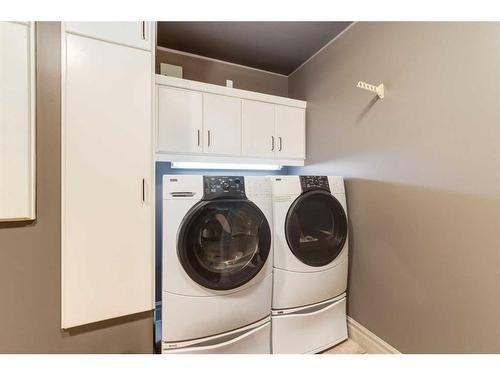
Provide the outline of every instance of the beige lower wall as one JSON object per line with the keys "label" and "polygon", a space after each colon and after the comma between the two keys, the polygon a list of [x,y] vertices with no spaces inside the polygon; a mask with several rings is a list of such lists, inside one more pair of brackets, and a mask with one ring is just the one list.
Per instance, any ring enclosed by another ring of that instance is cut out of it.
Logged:
{"label": "beige lower wall", "polygon": [[[498,299],[500,280],[500,47],[500,23],[358,23],[289,78],[290,97],[307,100],[307,166],[298,173],[342,175],[346,177],[348,211],[350,219],[350,268],[348,298],[348,314],[403,353],[500,353],[500,303]],[[387,89],[386,98],[380,101],[371,100],[374,96],[355,87],[359,79],[375,84],[384,82]]]}
{"label": "beige lower wall", "polygon": [[183,66],[183,78],[208,83],[226,86],[226,80],[233,80],[233,87],[246,90],[287,97],[288,95],[288,77],[286,76],[270,73],[241,66],[234,65],[172,52],[161,49],[157,49],[156,54],[156,71],[159,75],[160,69],[160,62]]}
{"label": "beige lower wall", "polygon": [[60,274],[61,268],[60,247],[60,128],[61,124],[60,115],[61,96],[60,91],[60,23],[37,23],[37,197],[37,220],[33,223],[0,223],[0,353],[153,353],[152,318],[150,312],[99,323],[64,332],[60,331]]}

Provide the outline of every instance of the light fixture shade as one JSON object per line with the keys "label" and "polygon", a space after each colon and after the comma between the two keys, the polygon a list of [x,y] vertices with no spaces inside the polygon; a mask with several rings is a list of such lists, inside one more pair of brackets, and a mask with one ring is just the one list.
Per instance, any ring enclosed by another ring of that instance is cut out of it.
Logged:
{"label": "light fixture shade", "polygon": [[235,163],[223,163],[201,162],[172,162],[170,166],[174,169],[208,169],[231,170],[281,170],[282,166],[277,164],[253,164],[241,163],[243,164]]}

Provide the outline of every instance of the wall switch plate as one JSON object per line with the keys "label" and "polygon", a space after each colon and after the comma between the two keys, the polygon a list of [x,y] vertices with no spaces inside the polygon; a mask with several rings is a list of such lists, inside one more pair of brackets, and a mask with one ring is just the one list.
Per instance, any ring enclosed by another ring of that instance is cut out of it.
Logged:
{"label": "wall switch plate", "polygon": [[160,63],[160,74],[163,75],[175,77],[179,78],[183,78],[183,68],[184,67],[165,63]]}

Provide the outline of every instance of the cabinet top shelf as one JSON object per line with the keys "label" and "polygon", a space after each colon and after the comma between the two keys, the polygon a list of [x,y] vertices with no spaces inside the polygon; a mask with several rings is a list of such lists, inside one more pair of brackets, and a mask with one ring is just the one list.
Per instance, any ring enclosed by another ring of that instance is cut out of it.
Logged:
{"label": "cabinet top shelf", "polygon": [[308,102],[289,98],[266,94],[245,90],[233,88],[196,81],[167,76],[156,74],[156,84],[204,92],[258,101],[271,103],[300,108],[306,108],[307,103]]}

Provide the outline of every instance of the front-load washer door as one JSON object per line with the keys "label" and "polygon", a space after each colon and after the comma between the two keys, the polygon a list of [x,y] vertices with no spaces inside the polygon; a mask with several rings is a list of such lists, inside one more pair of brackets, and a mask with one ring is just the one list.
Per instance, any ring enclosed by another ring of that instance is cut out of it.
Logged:
{"label": "front-load washer door", "polygon": [[178,237],[178,256],[182,266],[189,277],[203,287],[216,290],[228,290],[236,288],[245,284],[258,274],[265,264],[271,249],[271,234],[269,224],[263,213],[252,201],[245,200],[221,199],[210,201],[201,201],[191,209],[182,222]]}
{"label": "front-load washer door", "polygon": [[285,234],[288,245],[292,252],[300,261],[309,266],[318,267],[324,266],[334,261],[341,252],[344,246],[348,234],[347,217],[343,207],[339,201],[330,193],[320,189],[310,191],[301,195],[293,202],[288,211],[285,221]]}

